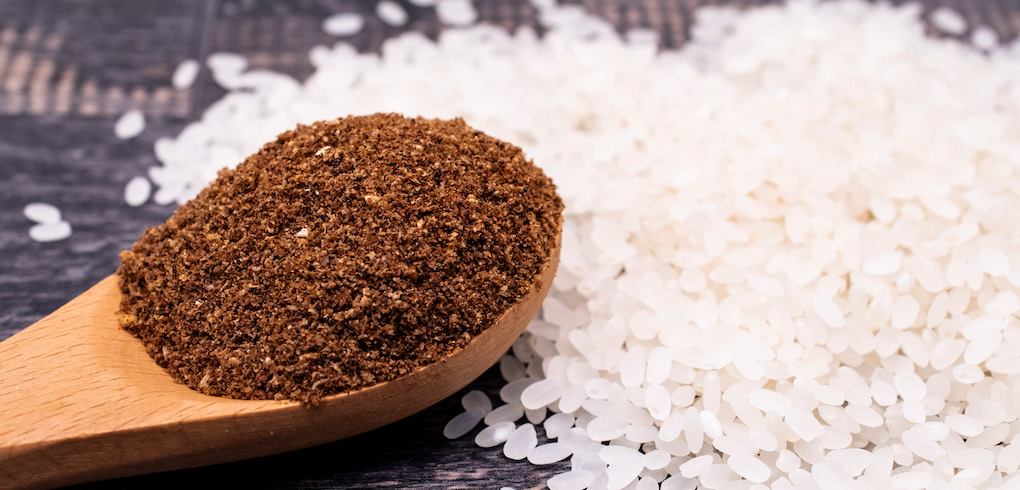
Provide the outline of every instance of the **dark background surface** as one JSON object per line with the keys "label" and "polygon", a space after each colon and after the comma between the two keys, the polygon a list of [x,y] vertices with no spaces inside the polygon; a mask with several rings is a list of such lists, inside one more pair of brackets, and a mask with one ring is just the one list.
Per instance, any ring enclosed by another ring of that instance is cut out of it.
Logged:
{"label": "dark background surface", "polygon": [[[123,201],[124,183],[157,163],[151,147],[158,137],[173,136],[223,94],[204,69],[191,89],[177,92],[170,85],[170,77],[179,62],[222,51],[244,54],[253,68],[268,68],[304,79],[313,70],[306,53],[312,46],[337,42],[321,31],[321,21],[331,13],[354,11],[366,16],[365,30],[349,40],[363,51],[377,50],[384,39],[405,30],[419,30],[433,38],[441,31],[434,10],[403,3],[411,19],[402,29],[385,25],[373,15],[374,1],[332,0],[159,0],[0,0],[0,341],[41,318],[117,269],[119,251],[128,248],[146,227],[161,223],[174,208],[152,204],[130,209]],[[499,448],[484,449],[473,446],[473,433],[452,442],[442,437],[442,426],[461,410],[459,396],[468,389],[482,389],[496,402],[502,379],[492,369],[464,391],[409,419],[355,438],[300,451],[241,462],[91,484],[87,488],[184,487],[229,481],[231,487],[254,488],[541,488],[549,476],[569,469],[568,462],[542,467],[504,459]],[[698,5],[723,3],[753,5],[770,1],[644,0],[583,0],[588,11],[607,18],[620,28],[649,27],[658,30],[663,48],[677,47],[688,37],[692,13]],[[1020,22],[1020,0],[924,0],[925,10],[941,5],[954,7],[968,18],[969,26],[990,25],[1007,41],[1015,38]],[[75,230],[69,239],[46,244],[30,241],[27,232],[31,224],[21,213],[25,204],[37,201],[55,204]],[[474,0],[481,21],[506,26],[535,25],[535,10],[525,1]],[[124,142],[113,137],[113,124],[126,109],[138,107],[146,114],[147,128],[140,137]]]}

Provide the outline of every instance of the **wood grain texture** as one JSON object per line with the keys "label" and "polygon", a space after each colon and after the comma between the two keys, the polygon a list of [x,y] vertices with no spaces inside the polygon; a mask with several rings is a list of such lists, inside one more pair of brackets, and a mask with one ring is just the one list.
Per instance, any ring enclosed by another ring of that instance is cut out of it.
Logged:
{"label": "wood grain texture", "polygon": [[[169,89],[169,77],[178,62],[218,51],[236,51],[248,56],[255,66],[284,71],[301,79],[312,71],[306,53],[313,45],[337,42],[320,31],[318,22],[329,13],[351,11],[371,14],[374,1],[334,0],[5,0],[0,3],[0,340],[7,338],[50,313],[117,269],[117,252],[129,247],[146,228],[162,222],[173,208],[151,204],[133,209],[123,204],[123,184],[156,163],[151,147],[157,138],[176,134],[222,93],[204,72],[191,90],[179,92]],[[275,456],[88,485],[92,488],[180,487],[230,479],[243,488],[514,488],[540,488],[547,477],[570,467],[565,462],[543,468],[504,459],[498,448],[479,449],[470,442],[475,432],[452,442],[441,437],[442,426],[461,410],[458,396],[468,389],[481,389],[498,404],[499,373],[491,369],[463,391],[408,419],[350,439]],[[772,0],[582,0],[585,7],[620,27],[649,27],[659,30],[663,47],[678,47],[688,38],[694,10],[704,4],[762,5]],[[990,25],[1006,40],[1014,39],[1020,27],[1020,0],[921,0],[926,11],[943,4],[964,13],[970,26]],[[71,239],[47,244],[34,243],[26,236],[30,223],[20,215],[24,205],[35,200],[56,204],[75,228]],[[525,0],[474,0],[482,20],[510,28],[535,24],[535,13]],[[149,128],[136,140],[118,141],[111,129],[119,112],[136,104],[145,110]],[[350,40],[361,50],[376,50],[385,38],[400,31],[370,18],[363,32]],[[407,27],[434,36],[441,30],[433,11],[403,3],[412,17]]]}
{"label": "wood grain texture", "polygon": [[369,431],[421,411],[460,389],[493,365],[519,336],[537,312],[551,284],[558,261],[558,248],[546,263],[529,294],[463,348],[440,361],[394,380],[349,393],[326,397],[317,407],[306,407],[294,402],[238,400],[204,395],[176,382],[148,356],[142,343],[120,327],[115,316],[121,299],[117,276],[111,276],[35,324],[0,344],[0,420],[0,488],[38,488],[251,458],[321,444]]}

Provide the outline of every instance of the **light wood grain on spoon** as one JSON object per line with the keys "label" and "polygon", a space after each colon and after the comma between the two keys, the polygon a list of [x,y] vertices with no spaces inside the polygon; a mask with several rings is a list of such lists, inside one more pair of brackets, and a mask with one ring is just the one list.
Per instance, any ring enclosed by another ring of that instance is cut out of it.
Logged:
{"label": "light wood grain on spoon", "polygon": [[0,488],[45,487],[238,460],[297,449],[352,436],[409,416],[456,392],[491,366],[523,331],[546,295],[558,263],[558,245],[530,293],[469,344],[443,360],[400,378],[350,393],[327,397],[317,408],[304,407],[295,402],[236,400],[204,395],[176,382],[148,356],[141,342],[119,327],[116,314],[121,299],[116,276],[108,277],[60,309],[0,344]]}

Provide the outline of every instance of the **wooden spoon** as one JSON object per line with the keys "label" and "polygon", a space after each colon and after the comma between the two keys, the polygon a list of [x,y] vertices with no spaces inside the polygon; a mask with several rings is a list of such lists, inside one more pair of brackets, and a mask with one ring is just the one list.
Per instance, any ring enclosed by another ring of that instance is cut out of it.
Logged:
{"label": "wooden spoon", "polygon": [[119,326],[116,316],[121,297],[116,276],[110,276],[48,316],[0,344],[0,488],[47,487],[245,459],[307,447],[359,434],[407,417],[456,392],[493,365],[523,331],[545,298],[558,264],[558,244],[531,291],[493,325],[447,358],[400,378],[353,392],[328,397],[313,409],[294,402],[238,400],[204,395],[178,383],[149,357],[141,342]]}

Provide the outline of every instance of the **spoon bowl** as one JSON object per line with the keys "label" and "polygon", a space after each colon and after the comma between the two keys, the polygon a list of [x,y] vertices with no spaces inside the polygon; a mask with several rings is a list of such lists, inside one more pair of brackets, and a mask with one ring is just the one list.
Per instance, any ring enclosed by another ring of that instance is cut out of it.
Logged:
{"label": "spoon bowl", "polygon": [[240,400],[204,395],[178,383],[146,353],[143,343],[121,328],[116,317],[121,298],[117,275],[109,276],[53,313],[0,344],[0,488],[48,487],[233,461],[304,448],[360,434],[412,415],[456,392],[490,368],[526,328],[545,298],[559,262],[559,235],[555,247],[528,294],[468,344],[443,359],[397,379],[354,391],[326,397],[314,408],[291,401]]}

